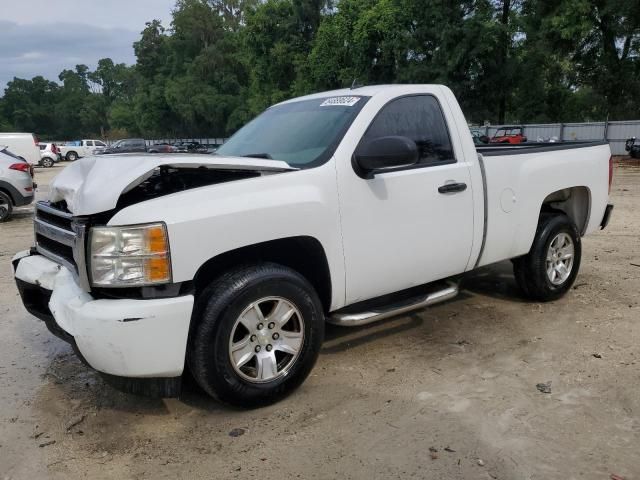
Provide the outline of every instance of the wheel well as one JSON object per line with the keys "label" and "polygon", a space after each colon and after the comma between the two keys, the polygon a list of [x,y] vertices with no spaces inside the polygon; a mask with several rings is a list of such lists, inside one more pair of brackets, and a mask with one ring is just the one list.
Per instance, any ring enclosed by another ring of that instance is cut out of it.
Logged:
{"label": "wheel well", "polygon": [[541,212],[550,211],[559,211],[565,213],[576,225],[581,235],[584,235],[587,227],[590,211],[591,198],[589,188],[582,186],[578,186],[559,190],[548,195],[544,200],[541,208]]}
{"label": "wheel well", "polygon": [[0,192],[5,193],[9,198],[13,205],[15,205],[16,201],[11,192],[4,188],[0,187]]}
{"label": "wheel well", "polygon": [[201,291],[215,278],[230,268],[242,264],[270,261],[293,269],[305,277],[314,287],[323,305],[325,312],[329,310],[331,302],[331,281],[329,267],[324,249],[317,239],[307,236],[299,236],[274,240],[239,248],[219,255],[209,260],[200,267],[194,278],[194,286],[197,294]]}

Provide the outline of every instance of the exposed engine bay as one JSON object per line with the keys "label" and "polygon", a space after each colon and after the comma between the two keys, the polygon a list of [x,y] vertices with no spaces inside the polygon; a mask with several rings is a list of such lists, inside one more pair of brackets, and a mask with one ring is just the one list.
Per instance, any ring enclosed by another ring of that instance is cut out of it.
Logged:
{"label": "exposed engine bay", "polygon": [[261,176],[261,172],[257,171],[222,169],[216,169],[205,167],[183,167],[179,168],[163,165],[151,171],[146,179],[125,191],[119,199],[115,210],[119,210],[131,205],[163,196],[200,187]]}

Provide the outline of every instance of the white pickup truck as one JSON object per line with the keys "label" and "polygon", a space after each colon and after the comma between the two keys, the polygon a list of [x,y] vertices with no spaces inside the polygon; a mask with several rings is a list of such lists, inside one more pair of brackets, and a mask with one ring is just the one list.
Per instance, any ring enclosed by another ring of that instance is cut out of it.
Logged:
{"label": "white pickup truck", "polygon": [[89,140],[86,139],[72,142],[58,146],[61,156],[68,161],[74,161],[79,158],[89,156],[94,154],[94,152],[103,150],[108,146],[100,140]]}
{"label": "white pickup truck", "polygon": [[475,147],[458,101],[447,87],[435,85],[388,85],[333,91],[293,99],[271,107],[239,131],[213,155],[117,155],[86,158],[66,168],[52,183],[49,202],[37,203],[34,247],[13,257],[16,281],[27,310],[45,321],[51,331],[70,342],[83,360],[123,390],[169,396],[178,394],[186,368],[209,395],[235,405],[254,406],[276,401],[302,383],[314,365],[322,343],[325,321],[346,326],[361,325],[455,297],[462,274],[485,265],[512,258],[517,281],[527,297],[540,302],[557,299],[569,290],[579,272],[582,236],[606,226],[612,207],[608,202],[611,174],[610,148],[606,143],[566,143]]}

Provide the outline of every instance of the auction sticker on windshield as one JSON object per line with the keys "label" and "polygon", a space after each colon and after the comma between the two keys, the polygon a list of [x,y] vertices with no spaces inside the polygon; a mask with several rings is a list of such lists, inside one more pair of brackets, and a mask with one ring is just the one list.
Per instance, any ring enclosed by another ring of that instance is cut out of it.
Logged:
{"label": "auction sticker on windshield", "polygon": [[362,97],[350,96],[340,96],[336,97],[327,98],[324,102],[320,104],[321,107],[326,106],[354,106]]}

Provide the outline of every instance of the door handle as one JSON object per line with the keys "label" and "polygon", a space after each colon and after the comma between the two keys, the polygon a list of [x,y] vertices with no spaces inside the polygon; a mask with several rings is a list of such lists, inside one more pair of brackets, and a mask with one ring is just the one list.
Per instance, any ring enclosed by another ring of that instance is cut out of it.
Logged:
{"label": "door handle", "polygon": [[448,183],[439,187],[438,188],[438,192],[443,194],[450,193],[460,192],[465,191],[467,187],[466,183]]}

